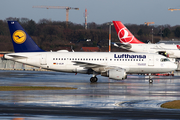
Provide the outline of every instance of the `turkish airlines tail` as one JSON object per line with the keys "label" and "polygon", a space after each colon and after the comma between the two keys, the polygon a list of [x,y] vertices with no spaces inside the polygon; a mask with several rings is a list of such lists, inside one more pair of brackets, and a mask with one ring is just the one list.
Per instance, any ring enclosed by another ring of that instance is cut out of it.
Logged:
{"label": "turkish airlines tail", "polygon": [[115,28],[118,36],[121,43],[125,43],[140,44],[144,44],[144,43],[135,38],[133,34],[120,22],[122,21],[113,21],[114,25]]}

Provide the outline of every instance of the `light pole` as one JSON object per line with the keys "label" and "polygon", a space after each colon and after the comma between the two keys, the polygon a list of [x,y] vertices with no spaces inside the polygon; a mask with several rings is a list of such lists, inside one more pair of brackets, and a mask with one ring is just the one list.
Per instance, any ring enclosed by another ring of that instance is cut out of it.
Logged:
{"label": "light pole", "polygon": [[160,29],[161,29],[161,34],[160,32],[161,36],[161,42],[162,40],[162,33],[163,35],[162,30],[162,25]]}
{"label": "light pole", "polygon": [[109,25],[109,52],[111,52],[111,27],[113,24],[114,23],[110,22],[106,24]]}
{"label": "light pole", "polygon": [[152,44],[153,42],[153,27],[152,29]]}

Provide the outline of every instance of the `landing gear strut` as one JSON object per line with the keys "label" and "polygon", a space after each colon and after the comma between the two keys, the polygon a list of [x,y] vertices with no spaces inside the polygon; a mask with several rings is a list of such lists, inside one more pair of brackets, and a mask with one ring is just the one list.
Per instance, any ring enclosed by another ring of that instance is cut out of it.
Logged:
{"label": "landing gear strut", "polygon": [[95,76],[98,75],[94,70],[93,73],[93,74],[91,78],[90,79],[91,84],[92,83],[96,83],[98,80],[99,79]]}
{"label": "landing gear strut", "polygon": [[90,80],[91,83],[94,83],[98,81],[98,79],[95,75],[95,77],[91,77]]}
{"label": "landing gear strut", "polygon": [[152,74],[149,74],[149,83],[153,83],[153,80],[150,75]]}

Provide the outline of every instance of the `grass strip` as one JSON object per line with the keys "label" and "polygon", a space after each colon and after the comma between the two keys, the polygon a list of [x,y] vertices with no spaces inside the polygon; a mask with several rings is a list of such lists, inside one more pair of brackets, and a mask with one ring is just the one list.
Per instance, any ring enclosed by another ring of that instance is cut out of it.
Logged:
{"label": "grass strip", "polygon": [[162,108],[177,109],[180,109],[180,100],[175,100],[173,101],[167,102],[161,105]]}
{"label": "grass strip", "polygon": [[0,86],[0,91],[19,91],[34,90],[69,90],[76,89],[78,88],[66,87],[53,87],[39,86]]}

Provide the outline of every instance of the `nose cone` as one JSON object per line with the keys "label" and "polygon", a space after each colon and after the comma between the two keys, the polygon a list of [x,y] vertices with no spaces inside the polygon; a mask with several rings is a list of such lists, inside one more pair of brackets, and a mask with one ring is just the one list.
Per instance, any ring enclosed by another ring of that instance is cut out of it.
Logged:
{"label": "nose cone", "polygon": [[177,64],[173,63],[172,64],[170,67],[172,70],[177,70]]}

